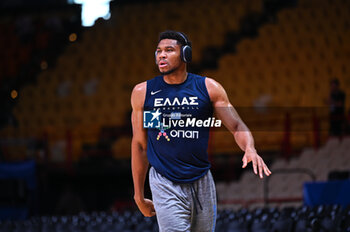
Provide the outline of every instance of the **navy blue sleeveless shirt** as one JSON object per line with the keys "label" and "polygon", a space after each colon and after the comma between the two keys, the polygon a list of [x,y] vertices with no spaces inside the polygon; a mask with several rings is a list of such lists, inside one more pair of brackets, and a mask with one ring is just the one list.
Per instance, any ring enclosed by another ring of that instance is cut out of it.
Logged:
{"label": "navy blue sleeveless shirt", "polygon": [[205,77],[189,73],[186,80],[180,84],[169,84],[164,81],[163,76],[159,76],[147,81],[147,89],[144,107],[144,127],[147,128],[147,154],[149,162],[155,169],[156,171],[170,180],[177,183],[190,183],[200,178],[206,174],[210,167],[207,150],[208,146],[209,128],[212,122],[213,109],[205,83]]}

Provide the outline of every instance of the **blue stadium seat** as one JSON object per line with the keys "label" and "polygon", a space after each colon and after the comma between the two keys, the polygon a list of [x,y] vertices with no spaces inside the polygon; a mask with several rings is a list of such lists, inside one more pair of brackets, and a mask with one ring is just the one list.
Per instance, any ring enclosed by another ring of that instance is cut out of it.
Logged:
{"label": "blue stadium seat", "polygon": [[273,224],[272,227],[271,231],[274,232],[292,232],[294,223],[292,218],[281,218],[283,219],[279,219],[272,223]]}

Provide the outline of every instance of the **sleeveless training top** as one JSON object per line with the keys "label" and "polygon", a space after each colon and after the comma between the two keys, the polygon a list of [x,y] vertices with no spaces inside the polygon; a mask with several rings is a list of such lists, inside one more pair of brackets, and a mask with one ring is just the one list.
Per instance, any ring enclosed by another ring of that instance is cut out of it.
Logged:
{"label": "sleeveless training top", "polygon": [[205,83],[205,77],[189,73],[186,80],[180,84],[168,84],[164,81],[163,76],[159,76],[147,81],[147,89],[144,107],[144,127],[147,128],[147,154],[150,164],[154,167],[157,172],[174,182],[181,183],[190,183],[200,178],[206,174],[210,167],[207,150],[208,146],[209,128],[213,122],[213,110],[209,95]]}

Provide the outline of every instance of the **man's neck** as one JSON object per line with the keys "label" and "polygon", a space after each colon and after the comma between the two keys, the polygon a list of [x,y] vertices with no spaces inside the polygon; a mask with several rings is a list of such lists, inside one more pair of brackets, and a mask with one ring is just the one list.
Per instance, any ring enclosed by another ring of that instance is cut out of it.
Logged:
{"label": "man's neck", "polygon": [[188,73],[187,74],[186,70],[181,70],[177,71],[176,71],[170,74],[166,75],[163,76],[164,81],[168,84],[180,84],[186,81]]}

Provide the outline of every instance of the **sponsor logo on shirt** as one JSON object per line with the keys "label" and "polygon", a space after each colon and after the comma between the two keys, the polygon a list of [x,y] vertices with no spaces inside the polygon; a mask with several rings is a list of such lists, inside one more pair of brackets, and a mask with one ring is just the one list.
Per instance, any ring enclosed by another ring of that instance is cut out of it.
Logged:
{"label": "sponsor logo on shirt", "polygon": [[[143,128],[155,128],[159,130],[157,137],[158,141],[162,136],[168,141],[170,141],[170,137],[182,138],[186,138],[199,139],[199,131],[191,129],[200,128],[221,127],[221,120],[217,119],[214,117],[210,117],[204,120],[202,119],[198,119],[189,114],[183,114],[180,112],[172,112],[169,114],[162,114],[159,109],[151,111],[144,111],[143,116]],[[177,128],[170,130],[169,134],[165,131],[172,128]]]}

